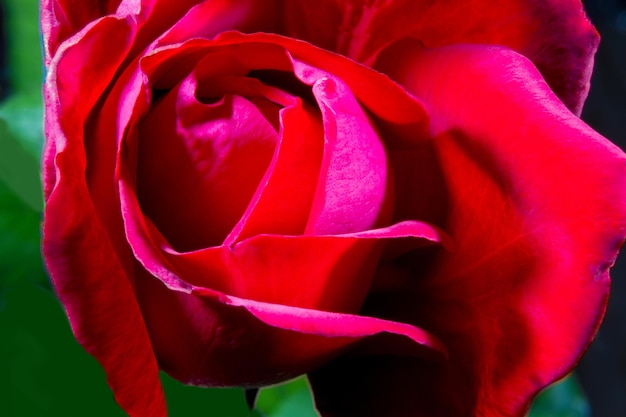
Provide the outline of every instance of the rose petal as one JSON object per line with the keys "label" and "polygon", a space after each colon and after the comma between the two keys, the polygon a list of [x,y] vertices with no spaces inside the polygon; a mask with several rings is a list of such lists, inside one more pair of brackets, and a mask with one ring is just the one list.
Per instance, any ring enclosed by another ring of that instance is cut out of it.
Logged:
{"label": "rose petal", "polygon": [[[88,194],[84,183],[64,181],[54,190],[46,205],[46,221],[43,231],[43,252],[46,259],[46,265],[56,292],[65,307],[76,339],[88,352],[96,358],[107,373],[107,380],[119,405],[131,416],[167,416],[165,401],[160,383],[159,372],[151,344],[133,288],[112,247],[89,200],[85,198]],[[63,169],[63,162],[58,165]]]}
{"label": "rose petal", "polygon": [[45,63],[47,67],[50,64],[51,58],[56,52],[60,44],[67,39],[74,35],[90,23],[100,18],[114,13],[122,0],[104,0],[96,2],[73,2],[70,0],[41,0],[41,13],[42,31],[44,43],[45,57]]}
{"label": "rose petal", "polygon": [[[608,272],[626,232],[626,194],[623,186],[626,173],[625,155],[569,112],[553,94],[530,61],[509,50],[491,47],[459,46],[429,50],[408,42],[397,46],[381,59],[389,72],[429,105],[433,115],[433,143],[448,193],[446,221],[439,225],[451,233],[457,249],[450,253],[441,252],[434,262],[419,257],[402,259],[396,266],[413,275],[413,279],[394,291],[375,293],[366,301],[363,313],[419,325],[441,338],[450,353],[450,360],[440,364],[391,357],[345,357],[311,375],[317,403],[323,416],[365,415],[378,416],[430,415],[523,415],[533,395],[547,384],[567,374],[597,328],[609,288]],[[423,199],[436,198],[430,187],[414,191],[424,194]]]}
{"label": "rose petal", "polygon": [[[293,72],[300,62],[306,62],[309,69],[315,68],[323,73],[329,73],[345,82],[352,93],[360,103],[384,123],[391,123],[412,131],[415,137],[424,137],[428,127],[428,117],[422,103],[416,98],[406,94],[404,88],[380,73],[337,54],[325,51],[305,42],[265,33],[245,34],[237,32],[224,32],[213,40],[194,39],[178,44],[163,46],[150,51],[141,61],[141,68],[151,80],[154,89],[170,89],[180,81],[180,74],[186,74],[192,71],[197,64],[203,66],[202,72],[205,76],[244,75],[253,70],[273,70]],[[310,78],[303,72],[299,78],[302,80]]]}
{"label": "rose petal", "polygon": [[[182,381],[200,385],[237,385],[254,386],[282,381],[313,368],[355,342],[383,331],[408,336],[414,342],[408,349],[401,341],[402,350],[421,357],[425,353],[421,345],[437,350],[444,349],[431,336],[419,329],[401,324],[334,313],[326,313],[233,297],[205,286],[219,280],[224,277],[231,290],[245,294],[250,288],[256,297],[267,297],[275,301],[281,294],[300,304],[317,303],[316,308],[323,307],[355,310],[358,306],[355,300],[364,295],[368,286],[367,275],[373,273],[376,257],[374,253],[376,241],[389,238],[421,238],[425,243],[442,239],[441,232],[428,225],[416,222],[403,223],[389,228],[341,236],[312,237],[257,236],[239,243],[232,248],[220,247],[184,254],[176,254],[143,216],[123,175],[120,188],[128,238],[142,267],[137,270],[137,292],[160,366]],[[329,281],[320,280],[320,273],[329,275]],[[351,330],[343,325],[349,322],[355,327]],[[345,284],[350,291],[338,291]],[[373,262],[368,272],[367,261]],[[153,276],[142,274],[147,269]],[[297,291],[288,283],[297,284]],[[276,256],[288,252],[290,256]],[[318,302],[314,295],[322,295]],[[242,281],[244,274],[251,277]],[[354,257],[365,258],[366,263]]]}
{"label": "rose petal", "polygon": [[273,0],[178,0],[174,2],[167,0],[105,0],[83,1],[61,0],[41,0],[41,18],[46,67],[50,62],[60,45],[89,24],[105,16],[114,16],[121,19],[128,17],[136,23],[137,33],[131,58],[140,52],[150,44],[156,41],[155,46],[170,43],[175,43],[196,37],[210,38],[223,31],[232,30],[240,30],[245,32],[272,31],[275,25],[275,5]]}
{"label": "rose petal", "polygon": [[240,222],[226,239],[223,245],[231,245],[238,241],[258,234],[297,235],[304,233],[316,187],[322,153],[323,134],[320,124],[312,110],[299,101],[295,105],[283,109],[280,119],[282,124],[279,145],[261,185]]}
{"label": "rose petal", "polygon": [[428,246],[446,239],[438,230],[427,224],[416,222],[404,222],[385,228],[356,233],[330,236],[282,236],[266,235],[256,236],[231,247],[217,247],[183,254],[175,252],[161,242],[158,236],[154,237],[156,245],[165,251],[165,255],[174,271],[192,285],[209,288],[239,297],[274,303],[328,311],[357,312],[367,292],[380,255],[379,240],[390,239],[411,238],[414,242],[411,248]]}
{"label": "rose petal", "polygon": [[380,138],[366,115],[346,85],[337,78],[329,76],[322,78],[318,78],[313,85],[313,91],[321,111],[324,125],[324,153],[318,186],[305,233],[314,234],[337,234],[361,231],[387,223],[390,218],[393,195],[391,176],[388,171],[386,153]]}
{"label": "rose petal", "polygon": [[540,70],[552,88],[571,110],[579,114],[588,91],[594,54],[598,44],[598,35],[586,17],[580,1],[572,0],[539,0],[531,1],[509,0],[496,2],[477,0],[459,2],[447,0],[425,1],[403,0],[368,2],[329,0],[314,2],[306,0],[280,1],[278,25],[282,34],[307,41],[370,65],[374,62],[379,52],[392,43],[406,37],[415,38],[429,48],[462,43],[489,44],[507,46],[530,58]]}
{"label": "rose petal", "polygon": [[275,25],[275,0],[205,0],[194,6],[167,31],[158,40],[154,46],[158,46],[182,42],[194,38],[205,38],[210,39],[222,32],[230,30],[238,30],[245,33],[258,32],[272,32]]}
{"label": "rose petal", "polygon": [[[46,200],[43,230],[43,251],[50,276],[55,289],[66,309],[74,334],[83,347],[98,360],[105,370],[117,402],[132,416],[154,415],[165,416],[166,410],[156,362],[147,333],[124,262],[114,248],[104,224],[94,207],[85,177],[86,161],[82,128],[88,115],[85,110],[93,107],[128,48],[130,37],[127,21],[104,17],[90,25],[77,35],[82,41],[78,43],[67,43],[60,47],[51,65],[45,88],[46,105],[46,142],[43,163]],[[76,83],[89,85],[91,89],[84,91],[74,88]],[[91,49],[97,49],[104,54],[89,54]],[[104,59],[114,65],[102,66]],[[111,41],[116,46],[107,48]]]}
{"label": "rose petal", "polygon": [[[382,239],[410,238],[422,241],[426,244],[430,242],[448,242],[439,230],[425,223],[413,222],[400,223],[388,228],[335,236],[297,236],[259,235],[230,246],[218,246],[181,254],[174,250],[148,218],[144,217],[129,180],[130,174],[124,169],[120,183],[120,193],[126,233],[136,259],[154,276],[159,278],[172,291],[188,292],[194,287],[202,287],[240,297],[246,297],[260,301],[333,311],[357,312],[369,287],[382,248],[376,243]],[[420,245],[411,245],[411,250]],[[305,287],[308,291],[299,291]]]}
{"label": "rose petal", "polygon": [[[157,50],[142,60],[142,69],[154,79],[153,84],[156,89],[170,88],[176,81],[171,74],[185,72],[181,64],[190,69],[200,60],[202,78],[220,76],[229,71],[242,75],[256,69],[288,70],[290,65],[304,83],[313,84],[331,68],[334,74],[339,73],[347,80],[350,91],[354,90],[356,97],[347,99],[347,94],[326,94],[322,89],[318,89],[321,107],[325,110],[326,127],[328,131],[328,140],[325,165],[329,167],[330,177],[320,178],[318,195],[308,230],[312,231],[319,226],[317,233],[330,233],[332,227],[340,227],[336,233],[367,229],[383,218],[389,198],[379,191],[382,186],[389,194],[387,173],[380,169],[386,162],[382,145],[368,118],[355,99],[360,100],[381,119],[405,126],[417,137],[423,136],[423,130],[427,120],[421,104],[404,93],[400,87],[379,74],[342,57],[331,54],[304,43],[272,35],[263,34],[247,35],[230,32],[221,36],[215,41],[194,40],[183,44]],[[333,198],[346,195],[346,190],[351,191],[353,205],[332,205]],[[322,65],[319,70],[298,60],[297,55],[306,55],[307,60]],[[350,131],[359,126],[361,142],[353,142]],[[328,212],[327,208],[352,208],[352,212]],[[335,144],[337,140],[342,143],[360,145],[349,149]],[[234,230],[233,237],[229,242],[236,240],[240,230]],[[340,91],[348,91],[348,87],[337,84]],[[357,159],[356,163],[345,164],[346,155],[351,162]],[[359,150],[361,157],[355,159],[353,154]],[[336,150],[344,149],[342,157]],[[363,224],[348,224],[357,220]],[[178,72],[169,71],[174,65]],[[370,88],[378,83],[380,88]],[[332,83],[339,83],[337,76]],[[273,229],[264,232],[276,233]]]}
{"label": "rose petal", "polygon": [[[288,51],[288,55],[292,63],[292,71],[297,66],[297,62],[305,62],[309,68],[314,68],[330,74],[346,83],[352,93],[364,107],[384,120],[401,125],[411,125],[417,138],[426,129],[428,122],[428,117],[421,102],[416,98],[406,94],[404,89],[386,76],[342,56],[316,47],[308,43],[298,40],[267,33],[244,34],[237,32],[224,32],[215,39],[215,45],[235,45],[242,50],[246,45],[265,44],[270,44],[282,47]],[[261,69],[269,67],[266,59],[264,65],[258,67]],[[308,78],[303,72],[299,79]],[[269,60],[269,65],[277,65]],[[378,88],[371,88],[374,84]]]}
{"label": "rose petal", "polygon": [[215,104],[203,104],[195,98],[195,80],[190,79],[173,90],[153,107],[142,123],[139,138],[137,169],[137,193],[143,212],[152,219],[175,247],[182,251],[186,251],[221,244],[242,216],[268,168],[278,140],[278,134],[253,103],[242,97],[228,95]]}
{"label": "rose petal", "polygon": [[168,290],[155,277],[144,276],[139,283],[138,296],[148,324],[160,366],[174,377],[186,383],[204,386],[234,386],[255,387],[287,380],[311,369],[350,346],[366,338],[378,338],[387,332],[395,342],[408,341],[412,346],[412,356],[428,356],[432,359],[445,356],[445,349],[436,338],[419,328],[374,318],[316,311],[238,299],[203,289],[194,290],[192,295]]}

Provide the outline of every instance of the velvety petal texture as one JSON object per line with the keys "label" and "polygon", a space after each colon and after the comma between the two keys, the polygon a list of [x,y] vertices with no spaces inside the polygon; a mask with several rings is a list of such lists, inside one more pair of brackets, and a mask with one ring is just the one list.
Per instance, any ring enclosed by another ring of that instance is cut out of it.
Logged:
{"label": "velvety petal texture", "polygon": [[[395,286],[371,293],[362,311],[367,314],[419,325],[441,337],[450,354],[450,360],[439,364],[389,356],[381,357],[345,356],[311,375],[318,406],[323,416],[448,415],[523,416],[532,395],[551,381],[566,375],[597,325],[609,291],[608,268],[612,265],[626,229],[626,193],[620,180],[626,173],[626,159],[621,151],[599,136],[566,109],[554,95],[528,60],[509,50],[494,47],[456,46],[429,50],[414,42],[399,44],[381,56],[384,67],[432,109],[432,145],[439,170],[420,171],[422,178],[441,176],[446,189],[445,199],[419,177],[410,185],[422,191],[414,199],[427,199],[447,213],[443,219],[430,218],[451,234],[456,251],[435,253],[431,261],[422,257],[402,258],[393,263],[393,272],[403,277]],[[419,211],[404,214],[423,218],[429,214]],[[384,280],[391,273],[388,269],[380,271]]]}
{"label": "velvety petal texture", "polygon": [[92,2],[76,2],[65,0],[41,0],[42,33],[44,37],[45,59],[46,65],[49,65],[51,57],[55,55],[60,44],[67,39],[95,20],[107,15],[114,15],[122,0],[99,0]]}
{"label": "velvety petal texture", "polygon": [[113,1],[41,0],[46,75],[46,140],[42,162],[45,201],[43,251],[51,279],[78,341],[102,364],[118,404],[132,417],[168,415],[159,379],[159,369],[190,385],[257,388],[309,373],[318,409],[323,417],[522,416],[536,392],[570,371],[600,323],[609,287],[608,271],[626,234],[625,155],[577,118],[586,94],[597,36],[578,2],[572,0],[483,2],[415,1],[188,0],[121,0]]}
{"label": "velvety petal texture", "polygon": [[[115,48],[110,48],[108,55],[86,54],[78,47],[61,48],[52,64],[55,70],[49,72],[45,90],[46,108],[46,141],[43,159],[46,208],[43,230],[43,252],[52,282],[65,307],[77,340],[99,361],[107,372],[107,378],[119,404],[131,416],[166,416],[165,403],[158,375],[158,368],[133,288],[123,264],[92,201],[85,176],[87,162],[84,144],[84,131],[80,126],[85,120],[116,69],[116,65],[103,65],[103,61],[115,64],[119,63],[130,46],[129,28],[122,19],[107,18],[99,21],[80,34],[82,41],[81,46],[89,50],[97,45],[105,45],[115,39]],[[85,91],[74,88],[73,83],[85,83],[91,87]],[[76,74],[79,67],[84,71]],[[96,73],[103,77],[93,78]]]}
{"label": "velvety petal texture", "polygon": [[594,54],[599,41],[598,34],[588,20],[578,0],[520,0],[497,2],[475,0],[459,2],[454,0],[396,0],[392,1],[328,0],[313,2],[306,0],[281,0],[279,8],[281,15],[278,25],[282,33],[311,42],[324,48],[335,51],[369,65],[373,63],[381,50],[399,40],[407,37],[417,40],[427,47],[436,47],[460,43],[471,43],[506,46],[524,55],[533,61],[554,91],[573,113],[579,114],[588,92]]}

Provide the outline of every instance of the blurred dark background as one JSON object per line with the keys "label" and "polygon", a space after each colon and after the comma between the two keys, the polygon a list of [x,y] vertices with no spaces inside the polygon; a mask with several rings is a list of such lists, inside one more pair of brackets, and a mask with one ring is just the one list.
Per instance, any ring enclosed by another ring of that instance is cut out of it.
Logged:
{"label": "blurred dark background", "polygon": [[[601,35],[601,42],[596,58],[590,93],[583,112],[582,118],[597,131],[609,138],[623,149],[626,149],[626,0],[588,0],[583,2],[590,18]],[[592,417],[626,417],[626,254],[622,253],[613,271],[613,285],[605,320],[592,344],[577,368],[576,374],[588,398],[592,412]]]}

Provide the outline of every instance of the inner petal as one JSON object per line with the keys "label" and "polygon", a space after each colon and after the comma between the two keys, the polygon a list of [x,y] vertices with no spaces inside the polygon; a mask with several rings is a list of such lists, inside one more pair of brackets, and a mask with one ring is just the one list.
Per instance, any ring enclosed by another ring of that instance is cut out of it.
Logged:
{"label": "inner petal", "polygon": [[279,137],[276,130],[255,104],[245,98],[235,95],[225,95],[215,103],[202,103],[195,98],[195,81],[188,79],[169,92],[164,98],[156,103],[140,127],[137,173],[137,193],[142,210],[157,226],[173,247],[183,252],[221,244],[242,215],[251,199],[272,158]]}
{"label": "inner petal", "polygon": [[393,188],[385,150],[376,130],[363,110],[346,85],[338,79],[329,77],[321,77],[313,85],[313,91],[320,107],[323,119],[324,131],[324,155],[316,194],[306,230],[310,234],[325,234],[348,233],[366,230],[387,223],[391,216]]}
{"label": "inner petal", "polygon": [[224,242],[225,245],[231,245],[238,241],[259,234],[267,233],[283,235],[299,235],[304,233],[316,189],[323,149],[323,133],[321,124],[314,110],[304,104],[300,99],[292,106],[286,107],[280,111],[280,141],[271,163],[256,193],[242,218]]}

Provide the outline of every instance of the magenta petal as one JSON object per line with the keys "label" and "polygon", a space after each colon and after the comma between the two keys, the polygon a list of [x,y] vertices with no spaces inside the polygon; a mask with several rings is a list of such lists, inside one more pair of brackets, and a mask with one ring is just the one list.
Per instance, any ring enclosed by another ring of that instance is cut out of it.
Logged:
{"label": "magenta petal", "polygon": [[[176,254],[166,247],[151,224],[143,220],[130,190],[122,180],[120,187],[128,237],[137,258],[153,276],[146,274],[144,268],[138,269],[137,291],[154,349],[161,367],[180,380],[199,385],[235,385],[254,386],[279,382],[315,368],[350,345],[368,336],[376,336],[376,341],[394,347],[403,346],[401,354],[432,358],[429,350],[446,351],[437,340],[419,328],[377,319],[306,309],[244,299],[185,282],[181,278],[199,281],[219,275],[219,263],[223,264],[231,285],[257,285],[271,293],[272,289],[285,290],[290,294],[306,296],[320,286],[320,272],[337,272],[321,301],[328,304],[342,295],[349,295],[348,300],[351,304],[368,285],[362,261],[350,262],[357,256],[371,257],[372,246],[377,240],[397,237],[437,241],[444,238],[436,228],[417,222],[406,222],[387,228],[340,236],[312,237],[257,236],[239,243],[232,248],[213,248],[187,254]],[[355,268],[359,269],[350,287],[352,292],[338,291],[339,279],[346,280],[347,272]],[[348,261],[342,267],[331,259],[326,263],[325,253],[332,254],[336,247]],[[384,337],[380,332],[400,335],[402,340],[411,341],[410,346]],[[294,257],[276,256],[284,252],[290,252]],[[308,283],[303,275],[308,273],[314,278]],[[307,272],[306,266],[315,266],[315,271]],[[255,279],[239,280],[245,274]],[[199,262],[197,271],[193,270],[195,260]],[[290,282],[300,290],[293,291]],[[331,270],[322,271],[327,264]],[[304,292],[308,284],[314,284]]]}
{"label": "magenta petal", "polygon": [[[199,39],[192,39],[180,44],[164,46],[155,49],[141,59],[141,67],[151,79],[155,88],[172,88],[180,79],[180,75],[186,71],[192,71],[197,62],[197,71],[204,77],[231,75],[245,76],[250,70],[261,70],[298,71],[300,80],[311,85],[316,79],[313,74],[332,74],[335,78],[343,81],[357,100],[380,119],[390,123],[411,127],[417,137],[421,136],[427,128],[428,117],[422,103],[414,97],[406,94],[404,88],[380,73],[344,57],[318,48],[305,42],[267,33],[244,34],[232,31],[222,33],[213,40]],[[179,71],[170,71],[174,65]]]}
{"label": "magenta petal", "polygon": [[[148,275],[143,268],[137,270],[137,293],[151,337],[152,345],[162,368],[180,380],[199,385],[234,385],[255,386],[282,381],[314,368],[350,345],[366,337],[383,333],[397,334],[412,342],[408,348],[401,342],[403,354],[432,357],[428,350],[446,351],[437,340],[419,328],[377,319],[291,307],[230,296],[214,290],[183,281],[181,277],[196,281],[214,278],[215,274],[227,273],[230,285],[257,285],[271,293],[272,289],[285,290],[292,296],[300,294],[305,297],[320,287],[320,273],[337,272],[321,301],[329,304],[345,294],[351,304],[368,286],[362,260],[352,262],[355,256],[376,260],[372,255],[373,244],[380,239],[403,237],[435,242],[444,238],[436,228],[417,222],[406,222],[387,228],[340,236],[312,237],[257,236],[239,243],[232,248],[222,247],[184,254],[175,254],[142,217],[131,191],[122,180],[120,187],[128,237],[137,258],[153,276]],[[352,292],[338,291],[339,279],[346,280],[347,272],[354,268],[358,270],[350,287]],[[341,266],[323,254],[337,251],[349,261]],[[284,252],[292,253],[294,257],[276,256]],[[246,273],[255,279],[239,280]],[[383,344],[398,345],[383,337]],[[307,272],[306,266],[314,266],[316,270]],[[198,261],[198,270],[193,270],[194,261]],[[314,279],[307,283],[306,272]],[[225,266],[224,271],[219,271],[220,262]],[[290,282],[300,290],[294,292]],[[325,265],[330,267],[329,271],[322,271]],[[310,285],[306,292],[300,291]]]}
{"label": "magenta petal", "polygon": [[153,276],[157,277],[171,290],[188,292],[194,287],[203,287],[240,297],[275,303],[335,311],[356,312],[366,294],[381,251],[380,240],[402,238],[422,240],[426,243],[442,241],[446,245],[446,237],[438,230],[427,224],[416,222],[405,222],[387,228],[336,236],[294,236],[260,235],[229,246],[220,246],[187,253],[179,253],[173,250],[155,227],[141,212],[136,198],[128,184],[128,178],[123,175],[119,184],[126,234],[136,258]]}
{"label": "magenta petal", "polygon": [[[419,325],[441,339],[449,353],[449,360],[439,364],[390,356],[364,357],[346,356],[311,374],[317,404],[323,416],[369,415],[391,417],[410,415],[447,416],[454,415],[523,416],[533,396],[542,388],[569,372],[590,340],[601,319],[609,288],[609,269],[626,234],[626,158],[620,150],[586,126],[559,101],[529,60],[507,49],[480,46],[459,46],[428,50],[409,42],[395,46],[380,57],[385,69],[428,105],[432,116],[432,143],[439,168],[421,174],[437,177],[447,192],[443,198],[433,187],[414,190],[445,211],[438,225],[449,232],[456,246],[453,252],[439,252],[435,258],[406,258],[395,265],[411,277],[400,286],[370,293],[362,313]],[[422,218],[421,205],[415,204],[414,217]]]}
{"label": "magenta petal", "polygon": [[380,138],[369,119],[346,85],[338,79],[328,76],[314,81],[313,91],[321,111],[324,124],[324,152],[317,191],[312,206],[306,233],[315,234],[338,234],[363,231],[389,221],[393,191],[387,166],[387,157]]}
{"label": "magenta petal", "polygon": [[247,32],[272,31],[275,25],[275,6],[273,0],[203,0],[101,0],[85,1],[63,0],[41,0],[41,17],[45,56],[45,64],[48,65],[62,43],[69,39],[88,25],[105,16],[110,16],[122,19],[128,18],[136,23],[137,36],[134,44],[133,55],[157,40],[156,46],[180,42],[191,38],[200,37],[210,38],[223,31],[236,30]]}

